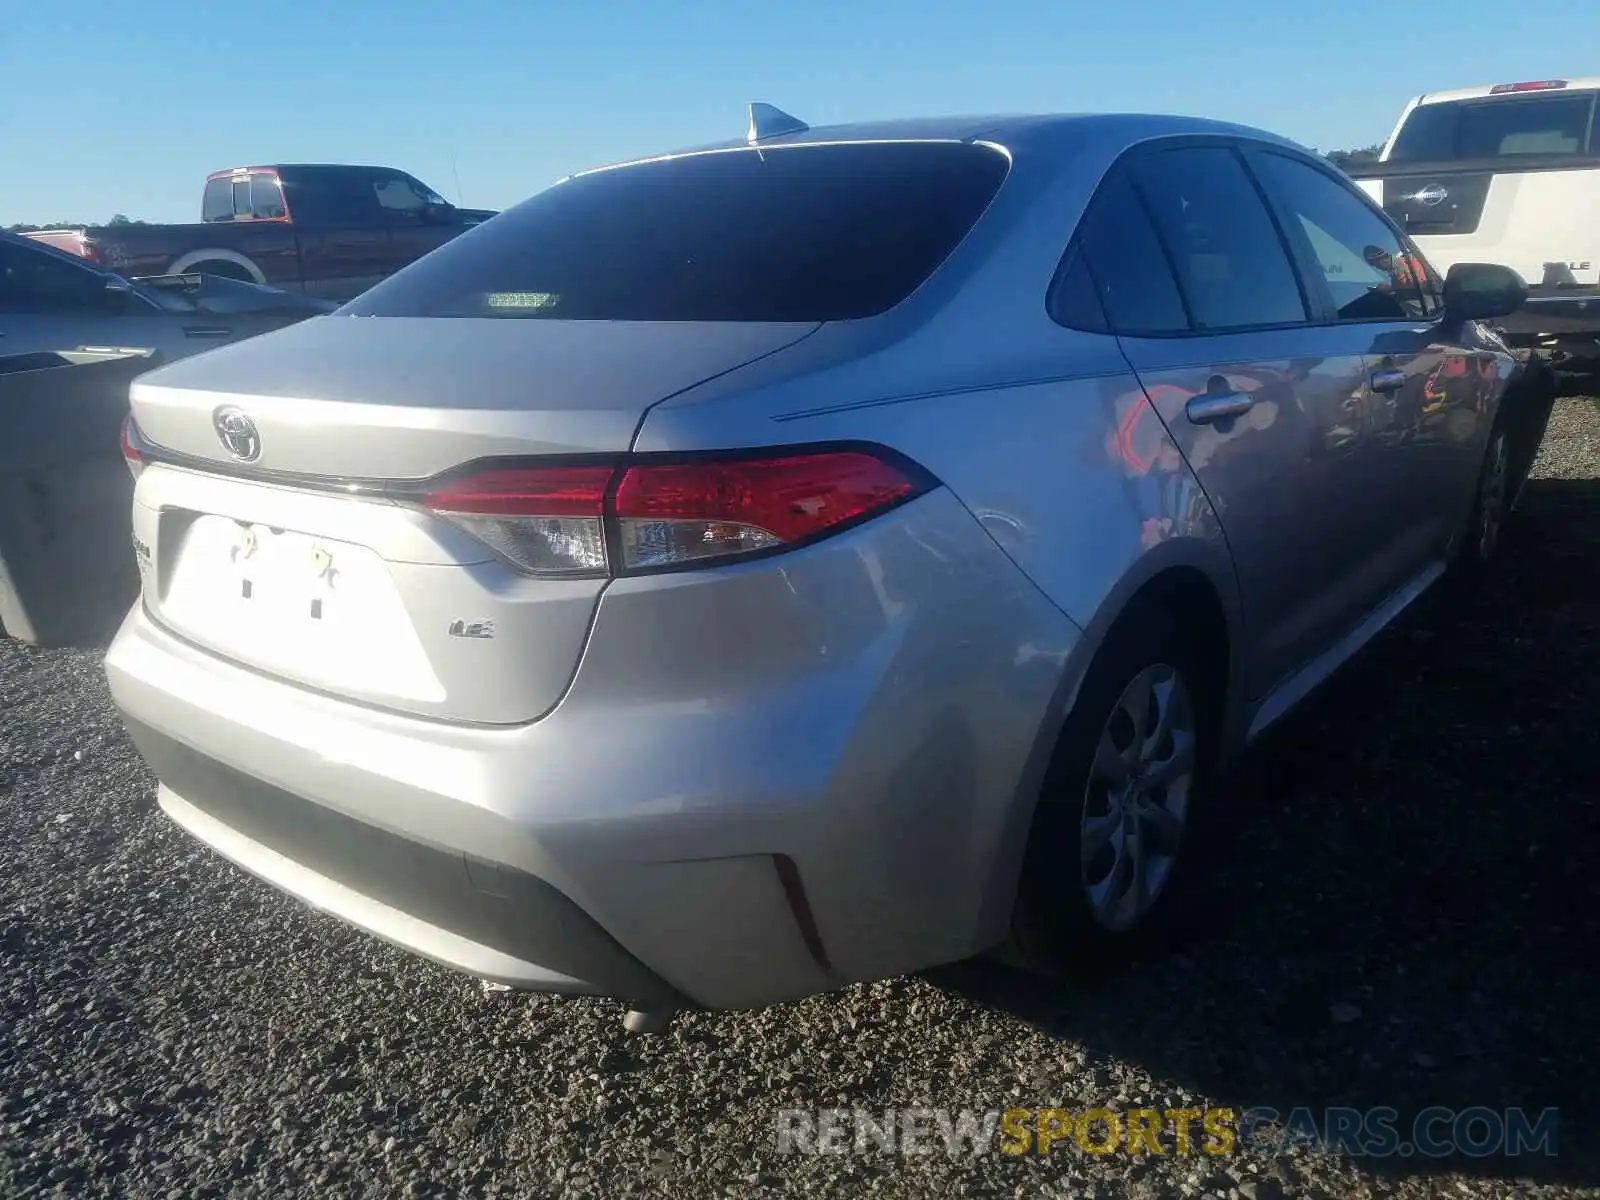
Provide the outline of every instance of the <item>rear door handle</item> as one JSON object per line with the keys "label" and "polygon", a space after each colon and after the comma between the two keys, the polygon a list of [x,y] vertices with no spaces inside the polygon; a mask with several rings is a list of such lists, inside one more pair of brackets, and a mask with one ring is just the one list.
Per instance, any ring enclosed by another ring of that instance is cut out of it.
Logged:
{"label": "rear door handle", "polygon": [[1254,403],[1253,395],[1231,391],[1211,391],[1191,398],[1186,405],[1186,414],[1192,424],[1207,424],[1239,416],[1250,410]]}
{"label": "rear door handle", "polygon": [[1399,390],[1404,386],[1406,379],[1404,372],[1398,370],[1380,369],[1372,372],[1370,379],[1371,390],[1378,393],[1391,393]]}

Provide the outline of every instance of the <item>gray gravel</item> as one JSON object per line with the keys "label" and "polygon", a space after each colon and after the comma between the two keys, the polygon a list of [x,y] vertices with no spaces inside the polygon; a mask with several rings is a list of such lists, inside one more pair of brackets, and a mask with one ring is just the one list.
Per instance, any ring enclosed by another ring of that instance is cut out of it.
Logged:
{"label": "gray gravel", "polygon": [[[154,786],[120,731],[93,651],[0,650],[0,1195],[333,1196],[842,1194],[1060,1196],[1600,1196],[1600,1113],[1591,1082],[1600,1035],[1600,861],[1595,764],[1600,685],[1600,406],[1565,399],[1508,540],[1500,576],[1478,594],[1411,615],[1242,771],[1222,864],[1184,952],[1088,990],[1054,991],[979,965],[866,987],[759,1014],[683,1017],[660,1039],[627,1039],[615,1004],[483,995],[475,985],[353,934],[243,876],[140,807]],[[1093,1159],[1069,1147],[1045,1158],[823,1158],[776,1153],[775,1110],[806,1106],[1200,1105],[1387,1105],[1409,1115],[1426,1105],[1561,1108],[1557,1157],[1357,1160],[1304,1151],[1216,1158]]]}

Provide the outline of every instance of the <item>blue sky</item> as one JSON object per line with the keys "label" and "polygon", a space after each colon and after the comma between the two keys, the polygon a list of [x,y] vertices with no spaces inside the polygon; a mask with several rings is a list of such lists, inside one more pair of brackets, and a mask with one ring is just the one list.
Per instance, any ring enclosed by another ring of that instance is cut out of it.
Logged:
{"label": "blue sky", "polygon": [[1323,149],[1382,141],[1410,95],[1451,86],[1590,73],[1600,30],[1597,0],[1540,0],[1534,25],[1492,0],[1454,0],[1443,8],[1356,0],[1257,2],[1238,0],[1103,0],[1075,4],[1034,0],[946,5],[905,0],[602,0],[555,5],[546,0],[327,0],[208,6],[191,0],[80,0],[70,5],[16,3],[0,30],[0,221],[103,220],[118,211],[149,220],[197,220],[203,175],[239,163],[305,160],[379,163],[407,169],[451,198],[474,206],[504,208],[575,169],[742,133],[746,101],[767,99],[813,123],[953,112],[1127,110],[1184,112],[1258,124]]}

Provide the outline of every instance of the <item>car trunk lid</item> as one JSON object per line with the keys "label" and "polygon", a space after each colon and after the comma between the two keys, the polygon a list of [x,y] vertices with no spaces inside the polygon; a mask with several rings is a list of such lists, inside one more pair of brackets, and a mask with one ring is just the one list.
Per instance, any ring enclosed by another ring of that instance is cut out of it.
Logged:
{"label": "car trunk lid", "polygon": [[142,377],[132,389],[132,410],[145,439],[160,447],[221,468],[240,465],[217,435],[216,410],[236,408],[254,424],[260,453],[248,465],[252,471],[341,479],[414,479],[427,477],[480,456],[625,452],[644,413],[653,403],[791,344],[817,328],[815,324],[524,321],[487,319],[357,318],[331,314],[172,364]]}
{"label": "car trunk lid", "polygon": [[[666,325],[477,320],[322,317],[152,372],[133,385],[133,417],[148,459],[140,465],[133,517],[146,604],[157,621],[220,656],[303,685],[387,709],[453,721],[508,725],[536,719],[558,701],[576,667],[605,577],[530,577],[460,527],[429,512],[394,483],[421,480],[484,457],[625,453],[644,412],[657,401],[797,341],[815,325]],[[236,423],[218,420],[219,408],[249,419],[249,439]]]}

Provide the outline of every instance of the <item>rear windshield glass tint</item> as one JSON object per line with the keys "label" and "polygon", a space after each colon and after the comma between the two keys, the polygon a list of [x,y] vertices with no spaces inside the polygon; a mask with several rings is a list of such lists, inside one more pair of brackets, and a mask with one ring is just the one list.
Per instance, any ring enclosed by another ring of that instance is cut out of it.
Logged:
{"label": "rear windshield glass tint", "polygon": [[1389,155],[1391,161],[1429,162],[1503,158],[1534,155],[1578,155],[1588,151],[1594,93],[1584,92],[1502,100],[1458,101],[1419,105],[1406,120]]}
{"label": "rear windshield glass tint", "polygon": [[366,293],[344,309],[351,315],[736,322],[808,322],[864,318],[887,310],[906,298],[942,263],[979,217],[1005,177],[1008,161],[993,149],[960,143],[895,143],[769,148],[698,154],[597,172],[567,180],[444,246]]}

